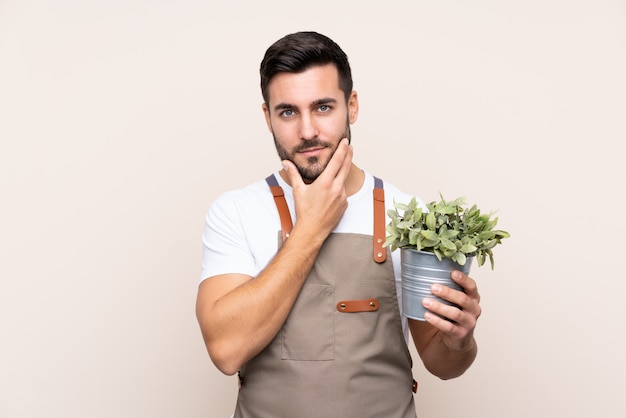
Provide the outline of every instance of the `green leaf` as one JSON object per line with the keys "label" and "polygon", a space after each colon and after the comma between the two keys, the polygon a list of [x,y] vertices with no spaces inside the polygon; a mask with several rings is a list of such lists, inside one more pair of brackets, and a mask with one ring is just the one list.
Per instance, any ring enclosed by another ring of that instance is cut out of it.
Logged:
{"label": "green leaf", "polygon": [[435,247],[439,244],[439,240],[433,240],[423,239],[421,242],[422,248],[437,248]]}
{"label": "green leaf", "polygon": [[387,247],[391,245],[395,242],[397,238],[398,237],[394,235],[389,235],[383,244],[383,247]]}
{"label": "green leaf", "polygon": [[453,206],[459,206],[457,207],[464,206],[466,203],[466,198],[464,197],[460,197],[456,199],[448,202],[447,203],[448,205]]}
{"label": "green leaf", "polygon": [[461,252],[465,254],[469,254],[475,252],[477,249],[477,247],[469,243],[464,245],[458,250]]}
{"label": "green leaf", "polygon": [[436,227],[436,217],[434,213],[433,212],[429,212],[426,216],[426,221],[425,219],[426,225],[426,226],[429,230],[434,231]]}
{"label": "green leaf", "polygon": [[490,240],[496,237],[496,232],[494,231],[483,231],[478,234],[478,238],[482,240]]}
{"label": "green leaf", "polygon": [[396,209],[396,210],[405,212],[405,211],[409,210],[409,205],[402,203],[395,203],[394,206]]}
{"label": "green leaf", "polygon": [[411,230],[408,235],[408,238],[409,244],[413,245],[417,245],[416,244],[421,235],[419,232],[420,231]]}
{"label": "green leaf", "polygon": [[442,261],[443,257],[442,253],[437,249],[432,250],[437,257],[439,261]]}
{"label": "green leaf", "polygon": [[498,244],[498,240],[493,239],[495,240],[488,241],[483,245],[481,245],[481,249],[484,250],[488,250],[493,248]]}
{"label": "green leaf", "polygon": [[429,240],[439,242],[439,238],[438,234],[434,231],[430,230],[424,230],[420,231],[420,233],[423,237]]}
{"label": "green leaf", "polygon": [[452,214],[457,212],[457,208],[455,206],[443,205],[438,205],[436,208],[436,212],[442,214]]}
{"label": "green leaf", "polygon": [[446,239],[451,241],[455,241],[456,235],[458,235],[453,232],[459,232],[457,231],[447,231],[441,232],[441,230],[440,229],[439,235],[441,239]]}
{"label": "green leaf", "polygon": [[396,226],[396,228],[401,229],[408,229],[412,227],[413,225],[413,223],[408,221],[400,221]]}
{"label": "green leaf", "polygon": [[452,261],[456,261],[459,265],[465,265],[467,260],[466,255],[461,252],[457,252],[454,260]]}
{"label": "green leaf", "polygon": [[493,258],[493,254],[491,250],[487,250],[486,252],[489,258],[492,271],[494,269],[495,263]]}
{"label": "green leaf", "polygon": [[445,238],[441,238],[440,236],[440,240],[441,246],[445,248],[445,249],[452,250],[455,252],[456,252],[457,248],[455,244],[451,241]]}
{"label": "green leaf", "polygon": [[496,231],[492,231],[496,234],[496,236],[503,239],[504,238],[509,238],[510,236],[510,234],[508,232],[500,230],[494,230]]}
{"label": "green leaf", "polygon": [[456,256],[457,252],[456,250],[445,250],[444,252],[443,250],[443,255],[447,258],[454,260]]}

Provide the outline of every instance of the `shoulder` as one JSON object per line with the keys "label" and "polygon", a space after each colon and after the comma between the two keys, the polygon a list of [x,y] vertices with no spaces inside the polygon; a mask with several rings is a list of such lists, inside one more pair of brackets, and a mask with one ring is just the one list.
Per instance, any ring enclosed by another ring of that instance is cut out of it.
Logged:
{"label": "shoulder", "polygon": [[226,202],[233,203],[254,199],[265,198],[269,190],[269,186],[265,180],[260,180],[241,188],[229,190],[224,192],[216,199],[215,203],[222,203]]}
{"label": "shoulder", "polygon": [[280,227],[280,222],[271,191],[264,179],[245,187],[224,192],[211,204],[206,214],[202,238],[202,261],[201,280],[218,275],[235,273],[253,276],[257,274],[276,253],[278,232]]}
{"label": "shoulder", "polygon": [[222,193],[218,198],[213,201],[209,208],[208,215],[229,214],[234,217],[238,213],[258,210],[272,202],[272,195],[265,180],[260,180],[242,188],[230,190]]}
{"label": "shoulder", "polygon": [[247,239],[263,232],[265,228],[276,228],[280,223],[273,196],[265,180],[261,180],[242,188],[226,191],[213,201],[206,213],[205,222],[213,232],[222,231],[222,234],[232,234],[238,231],[241,239]]}

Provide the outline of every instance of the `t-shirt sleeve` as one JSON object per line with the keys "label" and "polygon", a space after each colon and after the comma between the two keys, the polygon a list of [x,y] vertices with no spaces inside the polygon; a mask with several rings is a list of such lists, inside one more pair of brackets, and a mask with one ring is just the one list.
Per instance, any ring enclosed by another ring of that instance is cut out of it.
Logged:
{"label": "t-shirt sleeve", "polygon": [[245,231],[241,219],[242,215],[238,209],[236,202],[229,194],[224,194],[211,205],[205,217],[205,223],[202,236],[202,264],[200,281],[213,276],[232,273],[245,274],[253,276],[257,273],[254,257],[250,251]]}

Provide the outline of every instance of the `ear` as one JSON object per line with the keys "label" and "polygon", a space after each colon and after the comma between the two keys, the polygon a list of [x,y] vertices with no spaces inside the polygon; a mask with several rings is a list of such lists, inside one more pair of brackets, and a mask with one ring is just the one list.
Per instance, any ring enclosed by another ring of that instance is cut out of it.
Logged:
{"label": "ear", "polygon": [[266,103],[263,103],[262,105],[262,109],[264,113],[265,118],[268,129],[272,134],[272,128],[270,116],[270,111]]}
{"label": "ear", "polygon": [[349,123],[353,125],[356,121],[358,117],[359,106],[358,103],[358,96],[356,91],[352,91],[348,101],[348,115]]}

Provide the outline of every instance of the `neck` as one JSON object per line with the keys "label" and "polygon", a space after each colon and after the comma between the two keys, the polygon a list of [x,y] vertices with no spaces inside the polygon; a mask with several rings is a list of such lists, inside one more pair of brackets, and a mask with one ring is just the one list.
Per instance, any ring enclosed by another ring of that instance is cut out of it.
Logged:
{"label": "neck", "polygon": [[364,172],[353,163],[351,165],[350,172],[347,177],[345,182],[346,192],[348,196],[352,196],[360,190],[363,185],[365,177]]}

